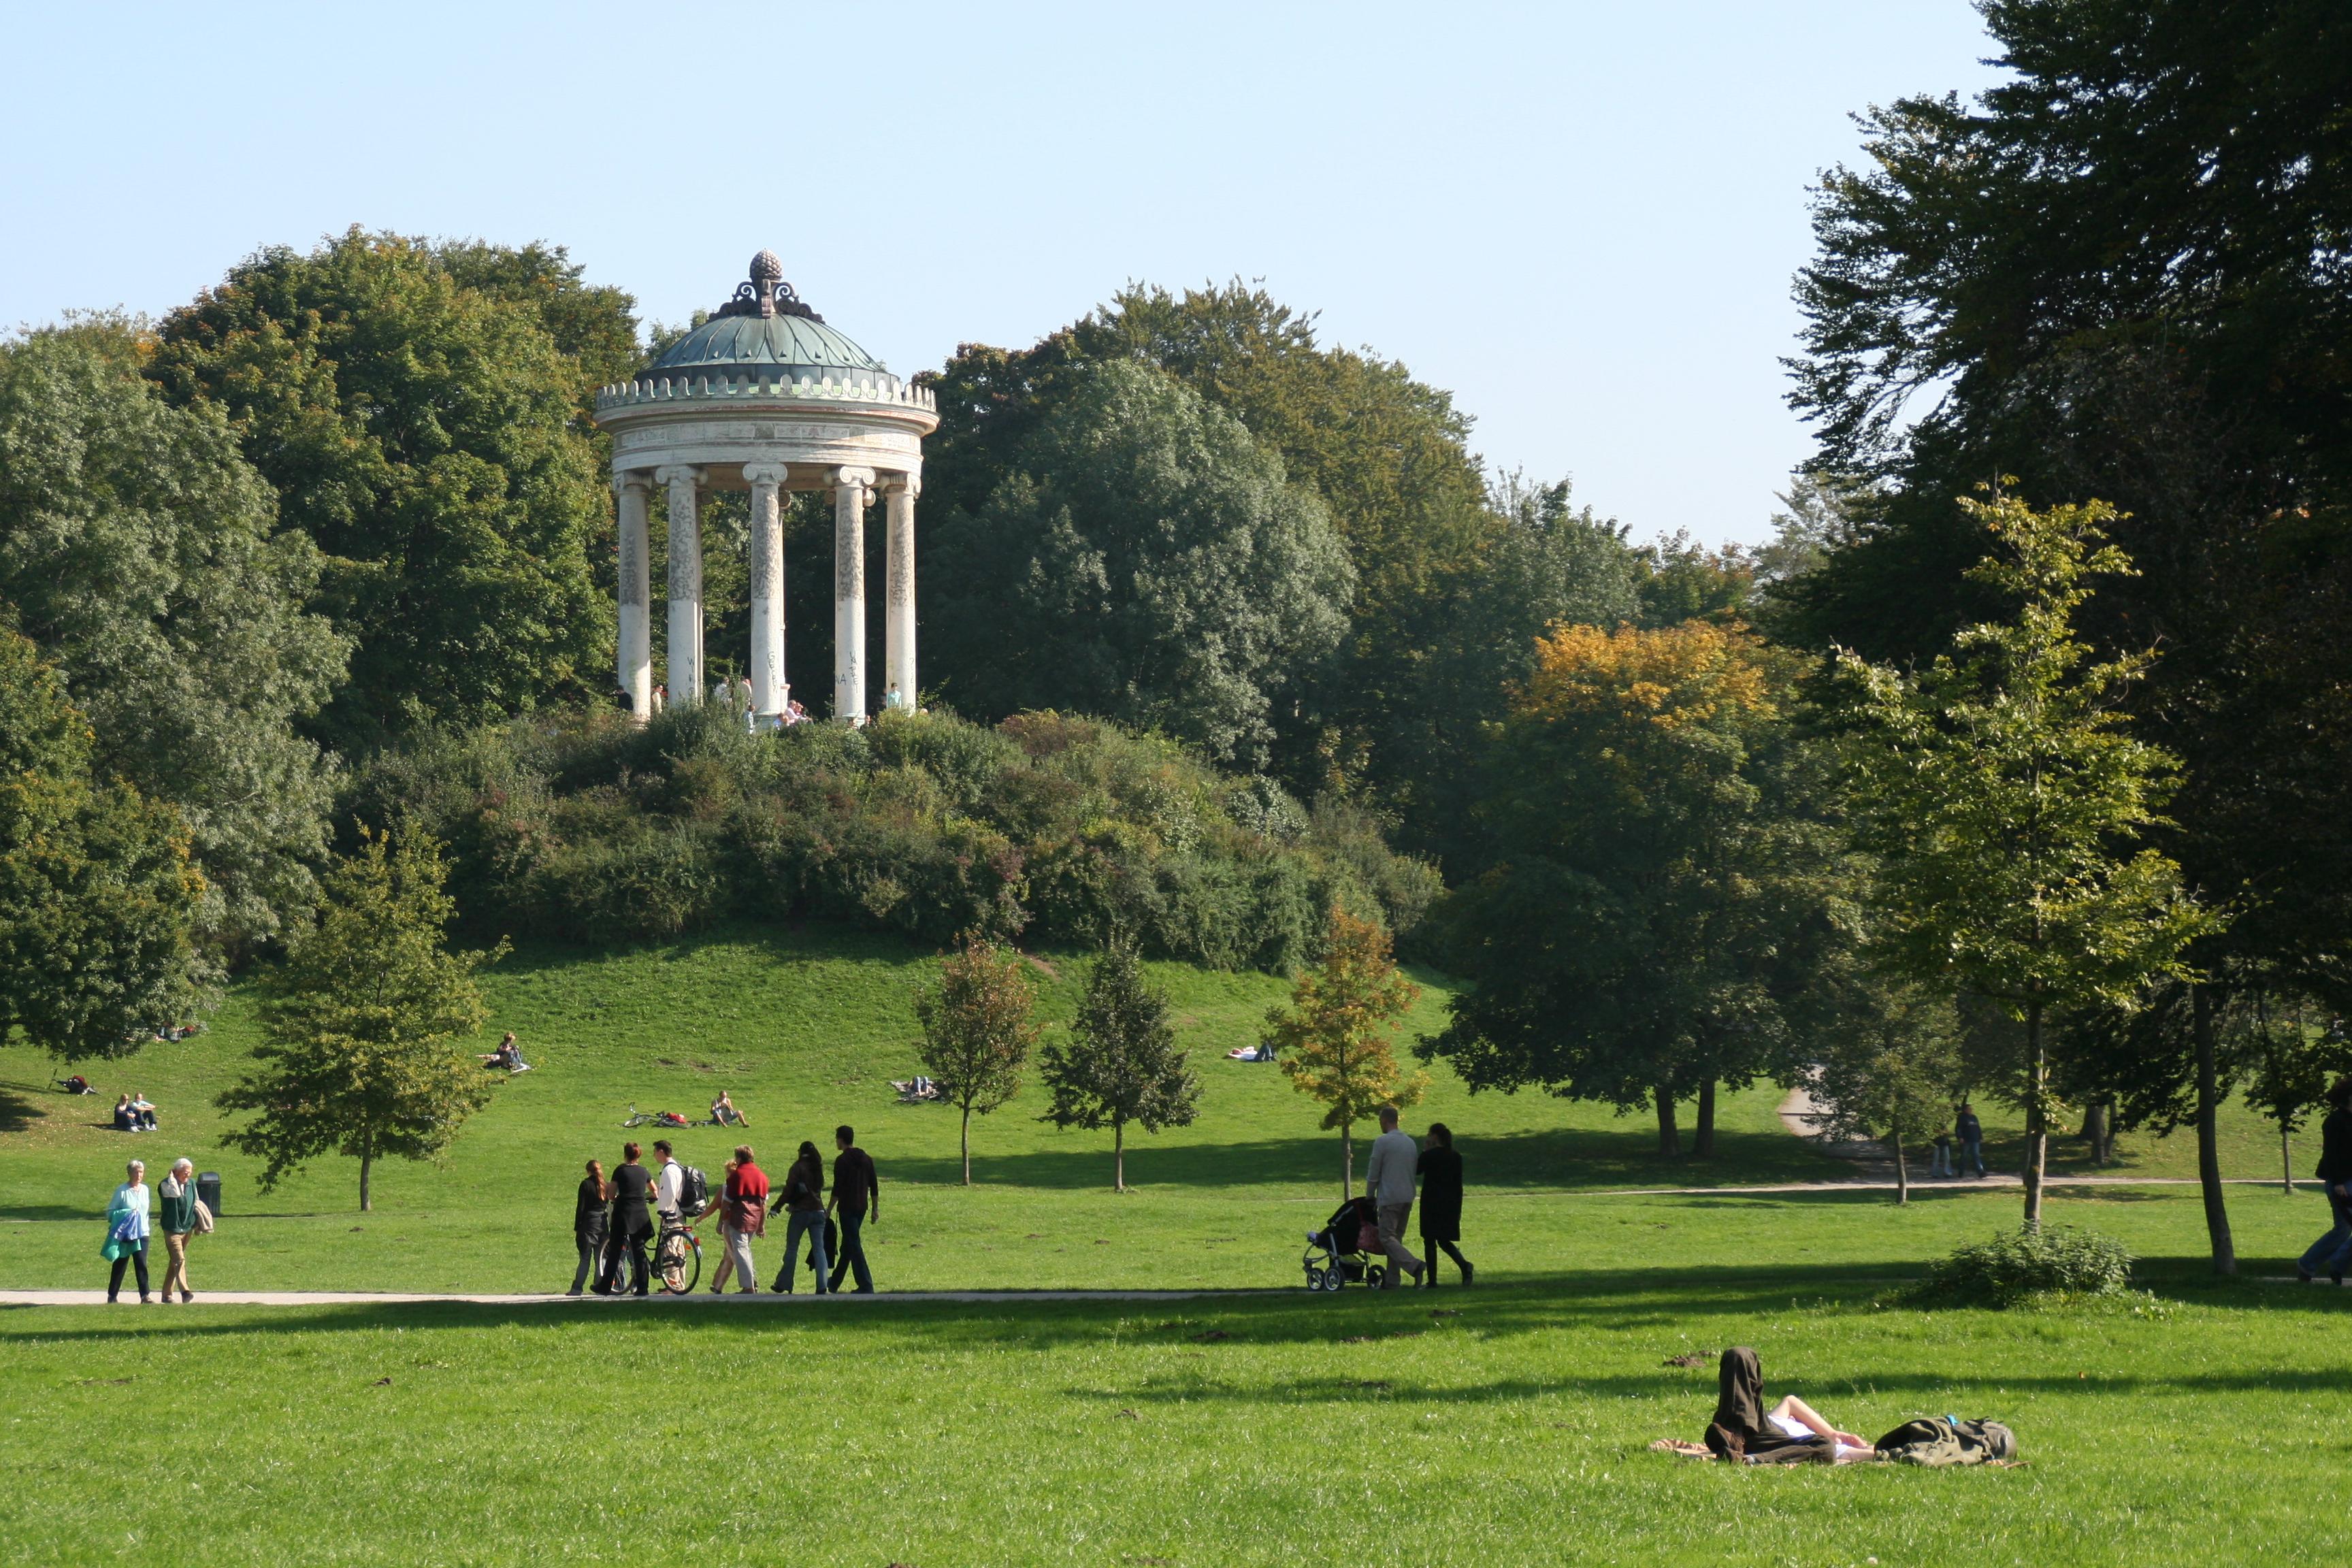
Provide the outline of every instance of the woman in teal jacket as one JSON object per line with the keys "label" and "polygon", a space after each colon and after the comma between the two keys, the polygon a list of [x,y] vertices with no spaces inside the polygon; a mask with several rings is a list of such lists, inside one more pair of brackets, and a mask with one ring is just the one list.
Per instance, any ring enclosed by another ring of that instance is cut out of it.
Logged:
{"label": "woman in teal jacket", "polygon": [[128,1163],[126,1182],[116,1189],[108,1207],[106,1241],[100,1251],[112,1264],[107,1299],[110,1303],[117,1301],[126,1266],[134,1264],[142,1304],[152,1303],[147,1252],[151,1230],[151,1195],[144,1181],[144,1163],[135,1160]]}

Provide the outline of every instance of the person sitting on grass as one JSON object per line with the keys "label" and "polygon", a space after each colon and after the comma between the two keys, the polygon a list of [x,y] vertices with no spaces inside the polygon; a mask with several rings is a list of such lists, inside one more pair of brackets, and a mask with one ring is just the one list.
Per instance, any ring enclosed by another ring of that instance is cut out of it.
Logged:
{"label": "person sitting on grass", "polygon": [[1822,1462],[1845,1463],[1874,1457],[1875,1450],[1868,1440],[1833,1427],[1801,1398],[1786,1395],[1768,1411],[1763,1408],[1759,1358],[1753,1349],[1742,1346],[1725,1350],[1719,1362],[1719,1401],[1702,1444],[1659,1438],[1651,1448],[1688,1457],[1752,1463],[1783,1462],[1796,1447],[1807,1448],[1804,1458]]}
{"label": "person sitting on grass", "polygon": [[722,1127],[732,1125],[749,1128],[748,1119],[733,1105],[730,1094],[722,1089],[711,1103],[710,1110],[711,1124]]}
{"label": "person sitting on grass", "polygon": [[478,1058],[484,1067],[518,1074],[532,1070],[520,1057],[516,1036],[512,1031],[507,1031],[496,1051]]}
{"label": "person sitting on grass", "polygon": [[112,1129],[119,1131],[136,1131],[137,1128],[131,1108],[131,1096],[126,1092],[120,1097],[112,1113]]}
{"label": "person sitting on grass", "polygon": [[145,1099],[141,1091],[131,1091],[129,1106],[132,1126],[137,1131],[156,1131],[158,1126],[155,1106]]}

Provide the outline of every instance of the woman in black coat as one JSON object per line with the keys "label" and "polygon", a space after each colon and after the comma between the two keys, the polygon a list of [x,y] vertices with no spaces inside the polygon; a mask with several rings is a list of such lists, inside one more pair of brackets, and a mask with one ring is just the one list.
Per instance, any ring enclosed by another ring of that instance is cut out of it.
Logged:
{"label": "woman in black coat", "polygon": [[1425,1263],[1421,1283],[1433,1289],[1436,1283],[1436,1262],[1440,1248],[1456,1263],[1464,1287],[1471,1286],[1475,1269],[1457,1247],[1463,1196],[1463,1158],[1453,1149],[1451,1131],[1443,1123],[1433,1123],[1416,1165],[1421,1187],[1420,1215]]}
{"label": "woman in black coat", "polygon": [[586,1174],[578,1187],[575,1206],[575,1243],[578,1253],[578,1265],[568,1295],[577,1297],[597,1274],[607,1232],[607,1205],[611,1197],[600,1161],[592,1158],[586,1162]]}

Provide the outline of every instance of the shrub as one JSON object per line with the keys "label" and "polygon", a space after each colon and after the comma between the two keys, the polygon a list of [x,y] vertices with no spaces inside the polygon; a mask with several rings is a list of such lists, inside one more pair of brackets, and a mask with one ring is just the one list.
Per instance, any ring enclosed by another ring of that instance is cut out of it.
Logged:
{"label": "shrub", "polygon": [[2061,1226],[1999,1234],[1987,1242],[1963,1246],[1932,1268],[1917,1296],[1921,1301],[1940,1304],[2009,1307],[2038,1299],[2111,1296],[2126,1291],[2133,1256],[2120,1242],[2094,1232]]}
{"label": "shrub", "polygon": [[1022,713],[992,731],[946,713],[888,713],[864,729],[823,722],[754,736],[721,710],[675,710],[640,727],[606,709],[538,714],[501,725],[428,735],[375,759],[353,784],[352,815],[367,823],[415,822],[448,843],[452,889],[468,927],[488,934],[533,933],[598,945],[677,935],[728,919],[838,921],[945,946],[968,938],[1095,945],[1127,931],[1150,953],[1286,973],[1317,959],[1326,911],[1334,902],[1402,933],[1419,919],[1437,882],[1433,868],[1391,852],[1373,816],[1338,805],[1305,810],[1268,781],[1225,775],[1170,739],[1060,713]]}

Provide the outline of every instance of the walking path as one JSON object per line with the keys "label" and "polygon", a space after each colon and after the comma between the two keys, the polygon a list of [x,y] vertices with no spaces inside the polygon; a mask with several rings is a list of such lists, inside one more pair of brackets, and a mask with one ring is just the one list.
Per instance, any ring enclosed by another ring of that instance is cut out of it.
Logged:
{"label": "walking path", "polygon": [[[832,1299],[923,1302],[1171,1301],[1198,1298],[1297,1293],[1270,1289],[898,1291],[862,1297],[845,1291],[823,1298],[809,1292],[715,1295],[708,1291],[643,1299],[649,1301],[705,1303],[717,1308],[720,1303],[813,1302]],[[635,1297],[569,1297],[562,1293],[514,1294],[466,1292],[206,1291],[197,1293],[196,1304],[301,1306],[452,1303],[517,1305],[577,1301],[593,1308],[618,1307]],[[105,1303],[104,1290],[91,1289],[0,1289],[0,1306],[87,1306]]]}

